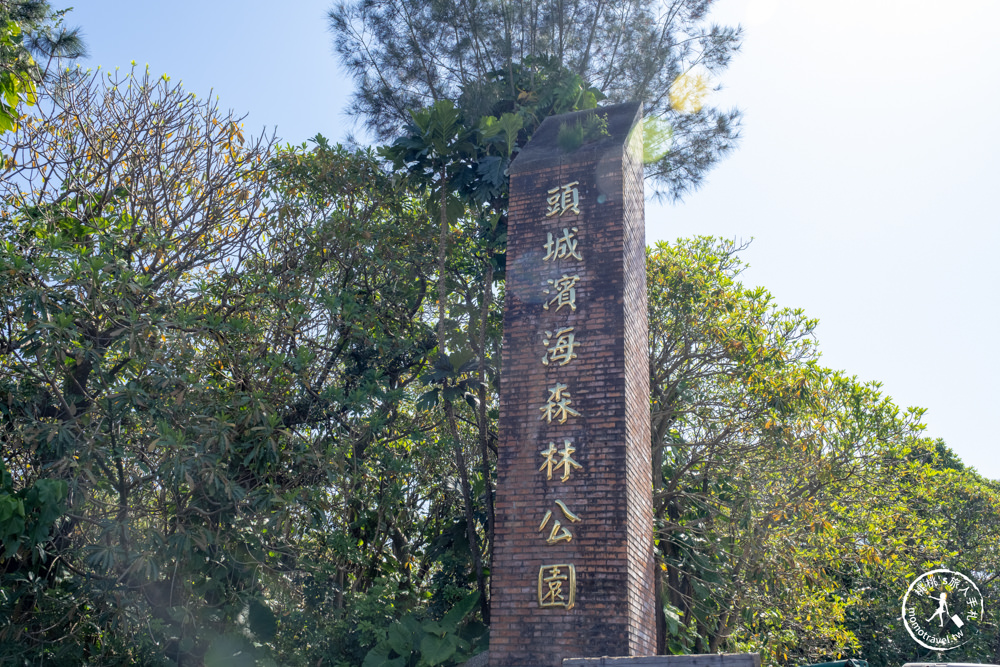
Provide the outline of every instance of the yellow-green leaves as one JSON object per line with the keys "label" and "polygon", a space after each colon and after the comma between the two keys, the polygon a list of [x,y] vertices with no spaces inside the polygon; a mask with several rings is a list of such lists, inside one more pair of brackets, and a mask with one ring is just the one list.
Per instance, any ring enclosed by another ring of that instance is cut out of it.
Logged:
{"label": "yellow-green leaves", "polygon": [[19,114],[18,106],[22,103],[32,107],[36,103],[35,63],[22,44],[23,35],[20,26],[12,20],[6,19],[0,11],[0,64],[4,65],[0,71],[0,134],[17,128]]}

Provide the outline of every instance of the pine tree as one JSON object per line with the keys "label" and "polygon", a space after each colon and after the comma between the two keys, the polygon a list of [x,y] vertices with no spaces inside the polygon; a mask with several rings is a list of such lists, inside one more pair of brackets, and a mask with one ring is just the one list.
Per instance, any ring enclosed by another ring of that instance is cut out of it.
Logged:
{"label": "pine tree", "polygon": [[398,137],[412,109],[424,108],[440,100],[452,100],[467,114],[466,122],[474,126],[481,115],[499,115],[536,102],[541,93],[534,79],[561,72],[580,77],[610,102],[641,100],[647,115],[647,132],[659,147],[649,158],[648,172],[655,193],[678,198],[701,183],[706,172],[735,147],[741,114],[703,104],[714,77],[724,71],[740,47],[741,29],[708,24],[707,14],[713,0],[518,0],[442,2],[438,0],[341,0],[328,14],[336,48],[342,63],[358,85],[349,112],[366,123],[380,140]]}
{"label": "pine tree", "polygon": [[[67,29],[63,27],[63,17],[68,10],[53,11],[48,2],[36,0],[0,0],[0,134],[16,127],[20,112],[18,108],[21,104],[33,105],[35,101],[36,83],[50,71],[50,65],[63,59],[74,59],[87,54],[79,29]],[[43,61],[41,67],[36,59]]]}

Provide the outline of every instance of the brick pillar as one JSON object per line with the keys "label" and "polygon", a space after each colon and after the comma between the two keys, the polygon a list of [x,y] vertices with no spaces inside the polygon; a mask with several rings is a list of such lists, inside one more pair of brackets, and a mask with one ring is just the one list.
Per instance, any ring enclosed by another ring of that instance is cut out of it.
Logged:
{"label": "brick pillar", "polygon": [[[512,165],[500,409],[497,515],[491,585],[491,667],[558,667],[566,657],[653,655],[656,645],[652,545],[652,516],[641,109],[636,103],[547,118]],[[559,148],[559,128],[571,128],[594,113],[607,120],[606,132],[568,152]]]}

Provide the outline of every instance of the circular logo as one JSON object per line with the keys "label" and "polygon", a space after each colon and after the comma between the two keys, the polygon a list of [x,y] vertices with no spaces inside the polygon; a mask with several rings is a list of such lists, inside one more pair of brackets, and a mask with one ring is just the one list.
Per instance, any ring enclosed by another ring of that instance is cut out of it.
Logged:
{"label": "circular logo", "polygon": [[922,574],[910,584],[902,603],[902,619],[909,634],[922,647],[937,651],[945,651],[955,649],[970,640],[973,629],[983,616],[983,598],[974,582],[963,574],[945,569],[937,569]]}

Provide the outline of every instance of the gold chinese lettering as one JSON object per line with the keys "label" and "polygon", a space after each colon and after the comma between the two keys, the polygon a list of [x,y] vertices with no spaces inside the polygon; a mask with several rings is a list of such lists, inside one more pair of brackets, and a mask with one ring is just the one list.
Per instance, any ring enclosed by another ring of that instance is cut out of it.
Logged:
{"label": "gold chinese lettering", "polygon": [[[554,523],[546,542],[551,545],[563,541],[572,541],[572,534],[567,528],[563,526],[561,521],[557,519]],[[573,523],[580,521],[580,518],[569,510],[565,504],[560,500],[556,500],[555,503],[562,511],[564,517]],[[546,527],[553,514],[549,509],[544,516],[542,521],[537,532],[542,532]]]}
{"label": "gold chinese lettering", "polygon": [[551,305],[556,304],[555,310],[558,311],[565,306],[569,306],[570,310],[576,312],[576,292],[575,287],[580,278],[577,275],[571,276],[564,274],[560,279],[551,279],[547,281],[551,288],[543,290],[543,294],[550,294],[555,293],[555,295],[543,304],[543,309],[549,310]]}
{"label": "gold chinese lettering", "polygon": [[568,610],[574,607],[576,588],[575,568],[573,564],[542,565],[539,570],[537,591],[538,597],[538,603],[540,607],[563,607]]}
{"label": "gold chinese lettering", "polygon": [[573,326],[558,329],[554,332],[544,331],[545,337],[542,342],[546,346],[546,352],[542,359],[542,364],[548,366],[550,362],[564,367],[577,357],[574,351],[577,345]]}
{"label": "gold chinese lettering", "polygon": [[[538,574],[537,592],[539,607],[561,607],[571,610],[575,603],[576,587],[575,568],[573,564],[541,565]],[[545,351],[541,361],[544,366],[566,366],[577,358],[574,327],[563,327],[544,332],[543,344]],[[553,441],[540,454],[543,460],[539,469],[551,481],[555,472],[563,483],[570,479],[574,471],[582,471],[584,467],[572,457],[576,451],[569,439],[564,439],[561,450]],[[582,520],[561,500],[555,500],[556,508],[546,511],[538,529],[549,546],[573,540],[569,526]],[[564,306],[575,313],[577,309],[576,289],[580,276],[563,273],[561,277],[547,280],[548,288],[543,290],[544,295],[543,310],[559,312]],[[583,260],[578,244],[578,227],[564,227],[560,232],[547,232],[543,261]],[[581,417],[580,412],[573,408],[571,395],[566,384],[557,381],[549,390],[548,400],[540,409],[541,419],[549,423],[565,424],[570,417]],[[546,218],[571,214],[580,215],[578,180],[548,190]]]}
{"label": "gold chinese lettering", "polygon": [[569,210],[578,215],[581,213],[578,207],[579,203],[579,194],[576,187],[579,183],[578,180],[546,191],[549,196],[547,199],[548,208],[546,212],[546,217],[550,217],[557,214],[561,216]]}
{"label": "gold chinese lettering", "polygon": [[567,385],[557,382],[555,386],[549,388],[550,395],[545,405],[540,408],[542,415],[540,419],[550,423],[554,420],[561,424],[565,423],[570,416],[575,417],[581,416],[578,411],[569,406],[573,403],[567,390]]}
{"label": "gold chinese lettering", "polygon": [[[562,467],[562,472],[561,481],[565,482],[570,478],[572,469],[582,470],[582,466],[572,458],[572,454],[577,451],[571,444],[569,440],[564,440],[564,446],[562,450],[557,449],[554,443],[550,442],[548,448],[541,453],[545,460],[539,470],[545,471],[548,481],[552,479],[553,470],[557,471]],[[557,454],[560,458],[556,458]]]}
{"label": "gold chinese lettering", "polygon": [[547,241],[544,247],[546,251],[543,261],[562,259],[571,257],[582,262],[582,257],[577,249],[578,241],[575,237],[578,227],[572,228],[563,228],[561,237],[554,237],[551,232],[547,233]]}

